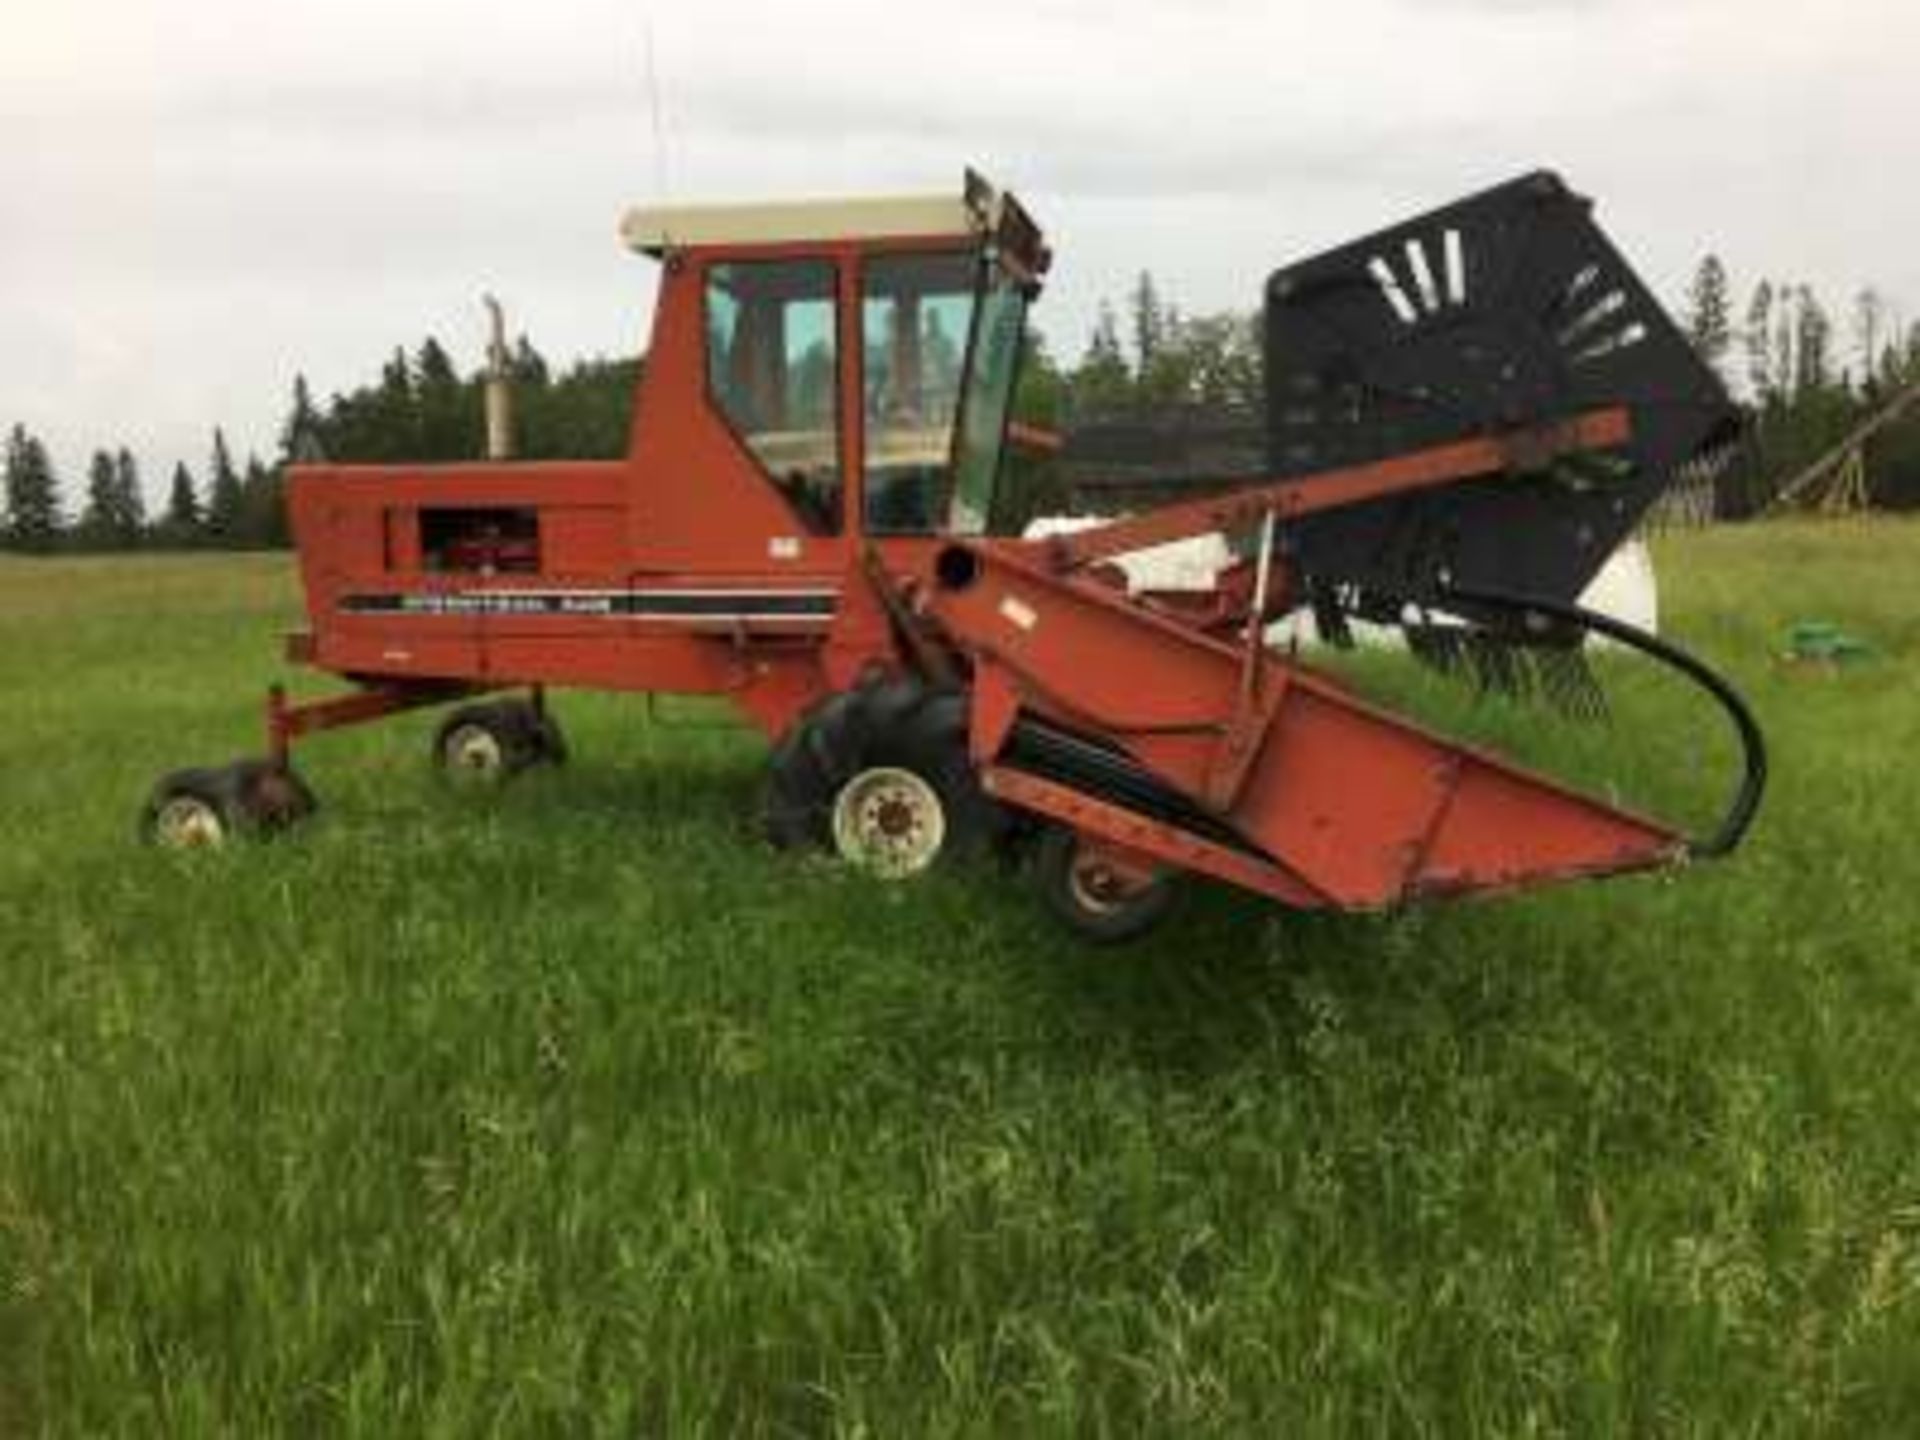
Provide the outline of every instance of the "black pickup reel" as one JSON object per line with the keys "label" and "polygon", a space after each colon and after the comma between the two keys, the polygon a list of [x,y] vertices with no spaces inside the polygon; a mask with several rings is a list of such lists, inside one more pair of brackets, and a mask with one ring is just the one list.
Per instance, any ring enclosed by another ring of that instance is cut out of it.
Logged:
{"label": "black pickup reel", "polygon": [[1738,413],[1715,376],[1591,218],[1591,203],[1543,170],[1276,272],[1266,290],[1265,343],[1269,469],[1278,476],[1305,475],[1455,441],[1527,430],[1614,406],[1629,412],[1630,440],[1618,449],[1563,454],[1534,473],[1493,477],[1323,512],[1292,526],[1287,541],[1323,638],[1350,645],[1350,619],[1399,626],[1417,659],[1506,694],[1541,695],[1574,715],[1603,714],[1605,704],[1581,652],[1590,626],[1575,601],[1663,492],[1676,483],[1700,483],[1726,462],[1738,433]]}

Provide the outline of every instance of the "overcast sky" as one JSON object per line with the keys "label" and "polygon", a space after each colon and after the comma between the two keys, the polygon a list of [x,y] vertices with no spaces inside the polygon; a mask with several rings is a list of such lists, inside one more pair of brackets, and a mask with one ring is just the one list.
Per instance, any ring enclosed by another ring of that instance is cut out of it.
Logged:
{"label": "overcast sky", "polygon": [[[636,202],[949,188],[969,162],[1019,192],[1052,235],[1060,259],[1039,319],[1061,354],[1078,355],[1099,296],[1119,297],[1142,266],[1189,312],[1257,306],[1262,278],[1279,264],[1525,169],[1549,164],[1599,201],[1602,222],[1670,300],[1707,247],[1727,258],[1741,302],[1759,274],[1812,281],[1837,313],[1869,281],[1920,319],[1920,7],[1911,0],[1217,0],[974,0],[963,8],[876,0],[475,3],[470,0],[11,0],[0,24],[0,426],[21,421],[50,440],[72,496],[91,446],[128,443],[155,492],[177,458],[203,473],[212,425],[225,424],[238,449],[268,451],[296,370],[323,394],[370,379],[391,346],[437,333],[466,368],[481,350],[480,291],[495,288],[549,358],[632,351],[645,341],[653,267],[616,244],[619,211]],[[649,103],[649,48],[659,80],[664,147]]]}

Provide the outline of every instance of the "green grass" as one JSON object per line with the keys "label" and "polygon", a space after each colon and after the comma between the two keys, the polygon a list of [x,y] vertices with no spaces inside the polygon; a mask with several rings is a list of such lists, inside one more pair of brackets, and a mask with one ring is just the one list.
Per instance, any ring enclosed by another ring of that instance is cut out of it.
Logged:
{"label": "green grass", "polygon": [[[1920,670],[1920,526],[1880,524],[1752,528],[1666,538],[1658,553],[1673,630],[1737,675],[1769,728],[1777,780],[1751,846],[1718,867],[1379,919],[1303,917],[1213,890],[1138,948],[1089,952],[1057,932],[1029,893],[989,872],[897,889],[764,851],[750,837],[760,747],[748,735],[650,726],[636,701],[562,697],[577,763],[481,803],[439,793],[422,764],[430,716],[316,741],[302,762],[326,809],[297,842],[174,858],[132,844],[136,803],[161,770],[246,752],[296,592],[282,560],[200,558],[0,563],[0,1435],[1381,1433],[1908,1434],[1920,1407]],[[1794,618],[1831,619],[1874,643],[1881,660],[1840,674],[1782,668],[1771,655]],[[1614,727],[1636,768],[1679,770],[1661,793],[1713,798],[1687,730]]]}

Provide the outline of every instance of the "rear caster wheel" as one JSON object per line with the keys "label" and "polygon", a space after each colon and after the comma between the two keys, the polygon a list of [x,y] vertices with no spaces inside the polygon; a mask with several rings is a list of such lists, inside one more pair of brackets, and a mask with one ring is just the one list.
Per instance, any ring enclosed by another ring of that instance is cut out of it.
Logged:
{"label": "rear caster wheel", "polygon": [[178,850],[219,848],[238,838],[268,838],[287,829],[314,812],[318,805],[310,789],[292,769],[264,760],[243,760],[224,767],[181,770],[164,777],[155,787],[142,810],[138,829],[143,840],[160,848]]}
{"label": "rear caster wheel", "polygon": [[523,700],[505,700],[462,706],[446,717],[436,733],[432,752],[439,771],[450,781],[476,789],[490,788],[535,765],[560,765],[569,755],[563,735],[552,715]]}
{"label": "rear caster wheel", "polygon": [[1119,943],[1137,938],[1157,926],[1169,911],[1177,895],[1175,879],[1165,871],[1143,871],[1100,848],[1088,845],[1075,832],[1058,826],[1048,829],[1040,841],[1034,864],[1042,895],[1050,910],[1081,936],[1100,943]]}

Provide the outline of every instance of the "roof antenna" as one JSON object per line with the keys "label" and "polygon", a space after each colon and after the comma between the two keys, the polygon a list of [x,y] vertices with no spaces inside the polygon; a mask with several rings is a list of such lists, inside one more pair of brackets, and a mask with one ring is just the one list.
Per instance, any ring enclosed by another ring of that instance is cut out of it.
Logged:
{"label": "roof antenna", "polygon": [[667,143],[663,114],[663,102],[656,61],[656,46],[651,13],[643,16],[644,55],[648,98],[654,146],[656,202],[664,204],[669,198]]}

